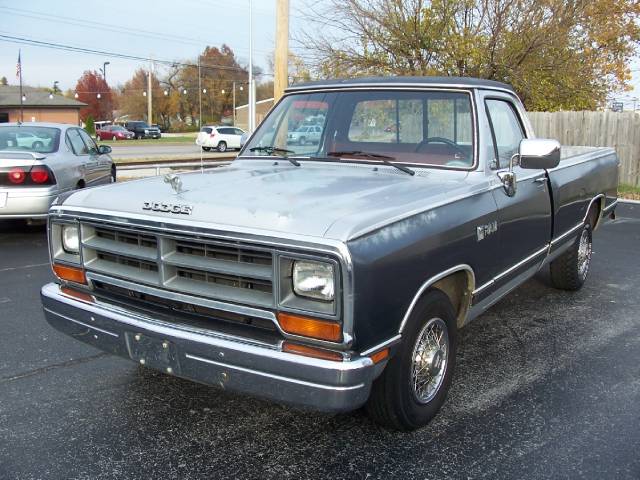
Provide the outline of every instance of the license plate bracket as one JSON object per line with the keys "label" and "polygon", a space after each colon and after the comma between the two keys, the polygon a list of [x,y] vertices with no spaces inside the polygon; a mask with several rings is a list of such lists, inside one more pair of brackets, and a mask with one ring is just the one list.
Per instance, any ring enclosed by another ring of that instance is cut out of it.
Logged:
{"label": "license plate bracket", "polygon": [[131,359],[143,365],[170,373],[175,374],[180,374],[180,364],[176,346],[171,342],[167,340],[138,333],[126,332],[126,339]]}

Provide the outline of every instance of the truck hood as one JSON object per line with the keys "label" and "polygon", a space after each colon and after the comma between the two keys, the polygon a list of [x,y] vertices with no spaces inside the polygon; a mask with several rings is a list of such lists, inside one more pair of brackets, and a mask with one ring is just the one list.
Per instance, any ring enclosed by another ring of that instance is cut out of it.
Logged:
{"label": "truck hood", "polygon": [[[392,219],[400,213],[428,207],[431,202],[439,202],[456,194],[455,190],[468,191],[474,187],[467,172],[429,169],[420,169],[414,177],[392,167],[350,163],[302,161],[299,168],[284,160],[238,160],[226,166],[180,175],[183,190],[177,194],[162,176],[79,191],[65,200],[64,206],[100,210],[123,218],[129,214],[154,216],[165,223],[175,219],[195,221],[231,230],[258,230],[266,234],[293,234],[346,241],[359,231]],[[145,201],[165,210],[179,210],[183,206],[191,207],[189,214],[143,209]]]}

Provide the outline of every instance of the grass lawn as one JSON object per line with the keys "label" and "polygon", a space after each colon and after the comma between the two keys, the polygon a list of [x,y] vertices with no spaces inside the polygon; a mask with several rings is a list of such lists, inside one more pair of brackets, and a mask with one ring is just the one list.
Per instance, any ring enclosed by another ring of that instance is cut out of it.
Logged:
{"label": "grass lawn", "polygon": [[636,200],[640,200],[640,187],[633,186],[624,184],[620,184],[618,188],[619,197],[623,198]]}
{"label": "grass lawn", "polygon": [[151,139],[129,140],[119,140],[115,141],[109,140],[99,140],[98,143],[105,144],[113,145],[113,144],[130,146],[137,145],[147,145],[168,144],[177,143],[175,144],[191,143],[195,143],[195,137],[191,136],[173,136],[171,137],[162,137],[158,139]]}

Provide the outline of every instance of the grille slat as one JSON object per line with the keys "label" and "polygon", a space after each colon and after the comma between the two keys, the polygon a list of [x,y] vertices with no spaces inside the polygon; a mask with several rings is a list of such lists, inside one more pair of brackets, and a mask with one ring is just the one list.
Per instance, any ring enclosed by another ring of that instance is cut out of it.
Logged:
{"label": "grille slat", "polygon": [[128,279],[178,292],[225,301],[268,307],[274,307],[273,288],[273,251],[254,247],[234,241],[205,241],[187,238],[177,238],[161,233],[141,232],[88,224],[82,224],[82,244],[84,265],[87,270],[115,277]]}

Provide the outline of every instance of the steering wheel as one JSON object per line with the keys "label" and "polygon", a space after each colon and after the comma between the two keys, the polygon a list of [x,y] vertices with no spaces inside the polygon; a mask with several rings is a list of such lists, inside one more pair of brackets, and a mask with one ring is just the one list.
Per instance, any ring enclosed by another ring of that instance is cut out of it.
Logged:
{"label": "steering wheel", "polygon": [[452,141],[448,139],[441,137],[429,137],[419,142],[413,152],[418,154],[423,145],[426,145],[430,143],[443,143],[453,148],[464,157],[466,158],[467,154],[459,145]]}

